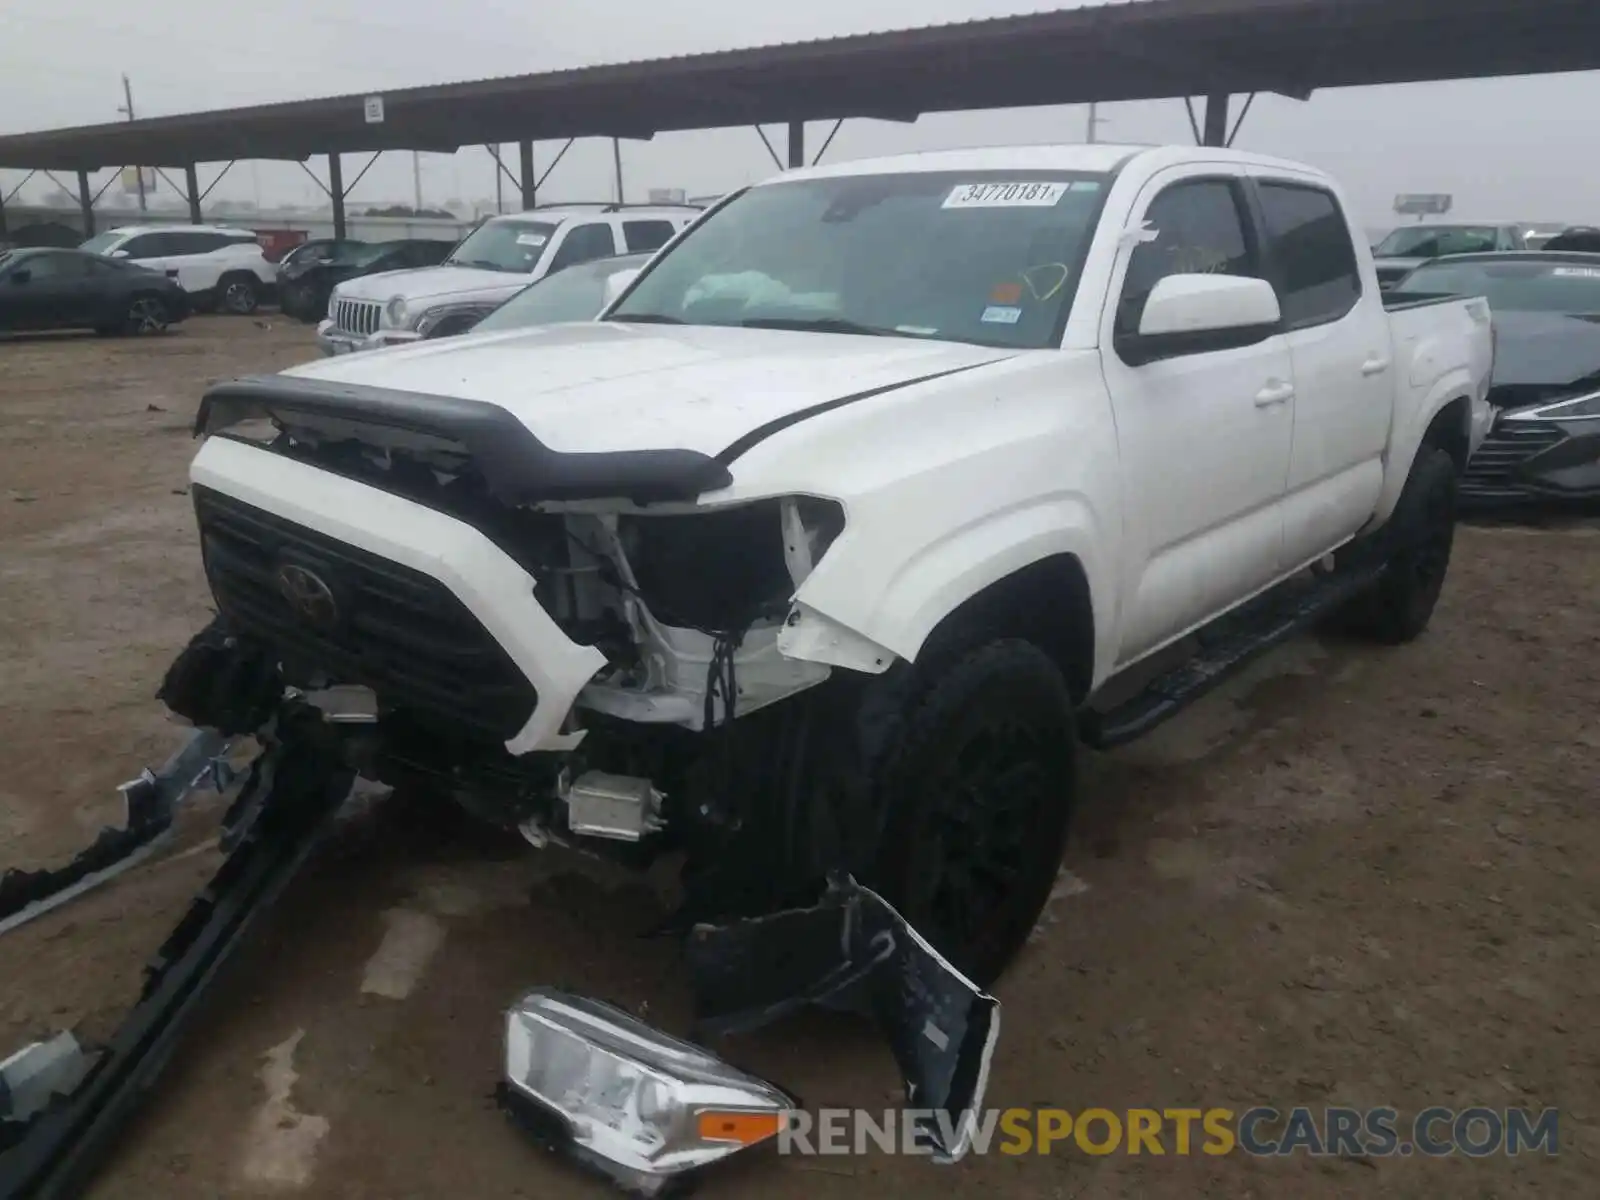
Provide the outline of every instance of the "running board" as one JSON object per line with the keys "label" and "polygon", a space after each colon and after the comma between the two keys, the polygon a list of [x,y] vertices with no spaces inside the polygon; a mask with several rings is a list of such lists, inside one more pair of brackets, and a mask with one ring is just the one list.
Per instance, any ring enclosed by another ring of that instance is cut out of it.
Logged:
{"label": "running board", "polygon": [[1111,749],[1142,737],[1220,685],[1258,655],[1290,639],[1376,583],[1386,566],[1376,563],[1276,589],[1197,632],[1201,644],[1199,652],[1168,673],[1154,680],[1135,696],[1105,712],[1089,710],[1079,718],[1080,738],[1093,749]]}
{"label": "running board", "polygon": [[83,1053],[81,1062],[61,1061],[75,1054],[75,1043],[38,1043],[0,1064],[0,1085],[7,1065],[31,1082],[54,1077],[65,1091],[26,1111],[11,1111],[0,1093],[0,1200],[65,1200],[80,1193],[166,1064],[221,967],[305,861],[327,821],[342,803],[353,781],[337,740],[318,728],[319,718],[280,721],[277,739],[254,760],[243,792],[258,802],[240,808],[250,814],[248,826],[235,829],[235,846],[147,966],[141,996],[104,1048]]}

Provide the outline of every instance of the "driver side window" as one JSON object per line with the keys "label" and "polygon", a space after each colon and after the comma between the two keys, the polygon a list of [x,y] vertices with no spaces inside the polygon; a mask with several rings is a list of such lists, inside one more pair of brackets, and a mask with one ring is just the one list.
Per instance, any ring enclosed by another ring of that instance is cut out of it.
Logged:
{"label": "driver side window", "polygon": [[576,226],[568,230],[567,234],[549,267],[549,273],[553,273],[566,267],[614,255],[616,250],[613,232],[610,223],[594,222]]}
{"label": "driver side window", "polygon": [[1161,279],[1174,274],[1220,274],[1259,278],[1263,276],[1253,233],[1247,228],[1238,184],[1226,180],[1208,179],[1177,183],[1158,194],[1145,213],[1144,220],[1154,239],[1137,245],[1131,256],[1117,307],[1115,334],[1122,336],[1136,334],[1150,292]]}

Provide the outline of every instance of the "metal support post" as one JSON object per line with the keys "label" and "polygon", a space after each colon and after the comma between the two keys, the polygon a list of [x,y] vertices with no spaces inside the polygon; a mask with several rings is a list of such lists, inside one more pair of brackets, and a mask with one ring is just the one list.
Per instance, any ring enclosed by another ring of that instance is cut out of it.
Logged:
{"label": "metal support post", "polygon": [[1228,118],[1229,96],[1226,92],[1207,95],[1202,142],[1205,146],[1219,147],[1226,146],[1228,139]]}
{"label": "metal support post", "polygon": [[191,223],[197,225],[202,224],[201,197],[198,182],[196,164],[190,163],[185,165],[185,183]]}
{"label": "metal support post", "polygon": [[806,166],[805,151],[805,127],[803,121],[790,121],[788,127],[788,169],[797,169]]}
{"label": "metal support post", "polygon": [[347,235],[345,204],[345,190],[343,185],[341,159],[339,153],[330,153],[328,157],[329,165],[329,185],[328,190],[332,205],[334,235],[335,239],[344,240]]}
{"label": "metal support post", "polygon": [[537,181],[534,172],[533,143],[529,140],[523,140],[518,143],[519,155],[519,166],[522,198],[521,203],[524,211],[533,209],[536,205]]}
{"label": "metal support post", "polygon": [[79,189],[80,210],[83,222],[85,239],[91,237],[96,233],[93,200],[90,192],[88,172],[80,169],[77,173]]}

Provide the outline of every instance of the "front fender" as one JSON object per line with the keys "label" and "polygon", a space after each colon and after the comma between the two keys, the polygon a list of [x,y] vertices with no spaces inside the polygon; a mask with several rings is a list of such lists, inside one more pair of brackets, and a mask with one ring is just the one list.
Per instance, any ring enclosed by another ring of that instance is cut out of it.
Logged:
{"label": "front fender", "polygon": [[1107,599],[1101,522],[1085,495],[1064,492],[1040,496],[1006,510],[990,513],[904,555],[879,588],[849,588],[847,580],[866,581],[881,570],[882,547],[874,545],[875,539],[862,537],[852,543],[843,538],[828,551],[826,577],[820,570],[797,591],[795,613],[778,644],[786,655],[869,672],[883,671],[895,657],[913,660],[933,630],[963,603],[1010,575],[1051,556],[1069,554],[1077,558],[1088,581],[1096,628],[1095,679],[1101,678],[1110,653],[1109,636],[1114,623]]}

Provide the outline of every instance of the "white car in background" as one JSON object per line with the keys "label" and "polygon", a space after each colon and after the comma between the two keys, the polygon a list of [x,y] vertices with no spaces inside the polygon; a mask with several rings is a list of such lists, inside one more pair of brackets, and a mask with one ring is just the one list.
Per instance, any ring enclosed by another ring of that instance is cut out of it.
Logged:
{"label": "white car in background", "polygon": [[329,355],[402,344],[463,331],[532,282],[572,266],[627,253],[652,252],[664,246],[702,212],[693,206],[630,206],[613,204],[558,206],[491,218],[467,235],[441,266],[381,273],[340,283],[331,294],[327,318],[318,325],[318,346]]}
{"label": "white car in background", "polygon": [[197,308],[214,308],[237,314],[250,314],[276,287],[278,266],[267,260],[256,234],[252,230],[217,226],[177,224],[125,226],[106,231],[84,241],[78,248],[162,272],[179,283]]}

